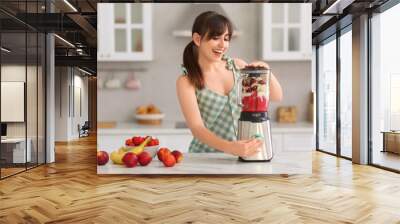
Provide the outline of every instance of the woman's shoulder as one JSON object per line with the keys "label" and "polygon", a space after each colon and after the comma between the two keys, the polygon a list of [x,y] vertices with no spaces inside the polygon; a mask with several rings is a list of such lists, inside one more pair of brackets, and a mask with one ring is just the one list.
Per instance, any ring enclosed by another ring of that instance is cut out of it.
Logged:
{"label": "woman's shoulder", "polygon": [[179,76],[176,81],[176,85],[179,86],[181,86],[187,88],[192,86],[192,85],[187,74],[183,74],[179,75]]}
{"label": "woman's shoulder", "polygon": [[184,74],[180,74],[177,79],[177,83],[189,83],[189,79],[187,75],[188,74],[182,73]]}

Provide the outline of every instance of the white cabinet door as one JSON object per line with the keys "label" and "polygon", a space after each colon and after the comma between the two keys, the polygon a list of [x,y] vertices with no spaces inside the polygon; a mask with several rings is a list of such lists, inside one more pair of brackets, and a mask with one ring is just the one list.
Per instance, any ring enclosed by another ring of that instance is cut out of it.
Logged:
{"label": "white cabinet door", "polygon": [[98,56],[98,61],[145,61],[152,60],[152,5],[148,3],[113,3],[99,3],[98,20],[98,31],[99,29],[98,43],[99,47]]}
{"label": "white cabinet door", "polygon": [[98,12],[97,19],[98,17],[97,32],[98,43],[97,50],[98,50],[97,55],[98,60],[105,60],[111,56],[111,38],[110,31],[113,24],[112,23],[112,18],[110,13],[109,13],[111,9],[111,4],[98,4]]}
{"label": "white cabinet door", "polygon": [[267,61],[280,60],[311,60],[312,53],[311,46],[311,4],[301,3],[271,3],[269,4],[263,4],[262,17],[263,15],[262,30],[262,58]]}
{"label": "white cabinet door", "polygon": [[286,151],[312,151],[315,147],[313,135],[312,133],[287,133],[283,134],[283,150]]}
{"label": "white cabinet door", "polygon": [[283,140],[283,135],[280,133],[273,133],[271,134],[272,142],[273,151],[276,153],[282,152]]}

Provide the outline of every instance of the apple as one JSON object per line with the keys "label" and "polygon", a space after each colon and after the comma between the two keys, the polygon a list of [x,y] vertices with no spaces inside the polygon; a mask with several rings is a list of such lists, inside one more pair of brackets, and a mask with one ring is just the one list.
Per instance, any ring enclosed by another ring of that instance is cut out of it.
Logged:
{"label": "apple", "polygon": [[152,160],[151,154],[149,152],[145,151],[144,151],[138,155],[138,162],[139,162],[141,166],[147,166]]}
{"label": "apple", "polygon": [[169,149],[164,147],[165,148],[160,148],[157,153],[157,156],[160,161],[163,161],[163,157],[167,154],[170,154],[170,150]]}
{"label": "apple", "polygon": [[172,155],[174,154],[169,153],[167,155],[166,153],[163,157],[163,161],[162,161],[165,167],[172,167],[176,164],[176,160],[174,156]]}
{"label": "apple", "polygon": [[133,167],[137,166],[138,160],[137,155],[132,152],[129,152],[125,153],[125,154],[122,159],[123,163],[127,166],[125,167]]}
{"label": "apple", "polygon": [[109,160],[109,156],[107,152],[103,151],[98,151],[97,154],[97,164],[100,165],[105,165]]}
{"label": "apple", "polygon": [[177,163],[181,162],[183,158],[183,154],[179,151],[177,150],[173,150],[171,154],[175,157],[176,161],[176,163]]}
{"label": "apple", "polygon": [[140,136],[135,136],[133,137],[132,138],[133,146],[137,146],[141,144],[141,143],[146,139]]}

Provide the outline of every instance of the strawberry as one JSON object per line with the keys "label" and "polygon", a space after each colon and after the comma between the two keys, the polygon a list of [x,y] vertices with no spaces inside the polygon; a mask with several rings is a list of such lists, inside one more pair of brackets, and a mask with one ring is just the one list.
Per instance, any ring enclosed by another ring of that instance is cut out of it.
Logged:
{"label": "strawberry", "polygon": [[134,136],[133,138],[132,136],[132,141],[134,146],[137,146],[141,144],[141,143],[146,139],[140,136]]}
{"label": "strawberry", "polygon": [[145,145],[148,146],[153,146],[153,140],[152,139]]}
{"label": "strawberry", "polygon": [[159,140],[156,138],[152,139],[154,140],[154,145],[159,145]]}
{"label": "strawberry", "polygon": [[159,144],[159,143],[158,139],[154,138],[152,138],[147,144],[146,146],[155,146]]}
{"label": "strawberry", "polygon": [[128,146],[132,146],[133,144],[132,138],[131,140],[130,138],[125,140],[125,145]]}

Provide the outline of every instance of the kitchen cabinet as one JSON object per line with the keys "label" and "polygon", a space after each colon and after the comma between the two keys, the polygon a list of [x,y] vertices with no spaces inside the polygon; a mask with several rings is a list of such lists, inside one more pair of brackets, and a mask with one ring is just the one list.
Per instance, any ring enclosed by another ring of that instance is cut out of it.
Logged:
{"label": "kitchen cabinet", "polygon": [[282,152],[283,144],[282,145],[283,141],[283,135],[279,133],[280,134],[274,133],[272,133],[271,136],[272,141],[272,145],[274,153],[278,153]]}
{"label": "kitchen cabinet", "polygon": [[141,3],[130,4],[128,3],[106,3],[98,5],[98,48],[97,61],[147,61],[152,60],[152,8],[151,4]]}
{"label": "kitchen cabinet", "polygon": [[273,3],[271,4],[263,4],[262,9],[262,36],[261,40],[262,42],[262,51],[261,56],[263,60],[270,61],[280,60],[279,61],[311,60],[312,55],[311,32],[311,4],[297,3]]}
{"label": "kitchen cabinet", "polygon": [[313,151],[315,148],[314,137],[313,133],[291,132],[293,133],[272,133],[272,140],[273,148],[274,152],[278,153],[283,152],[310,151]]}

